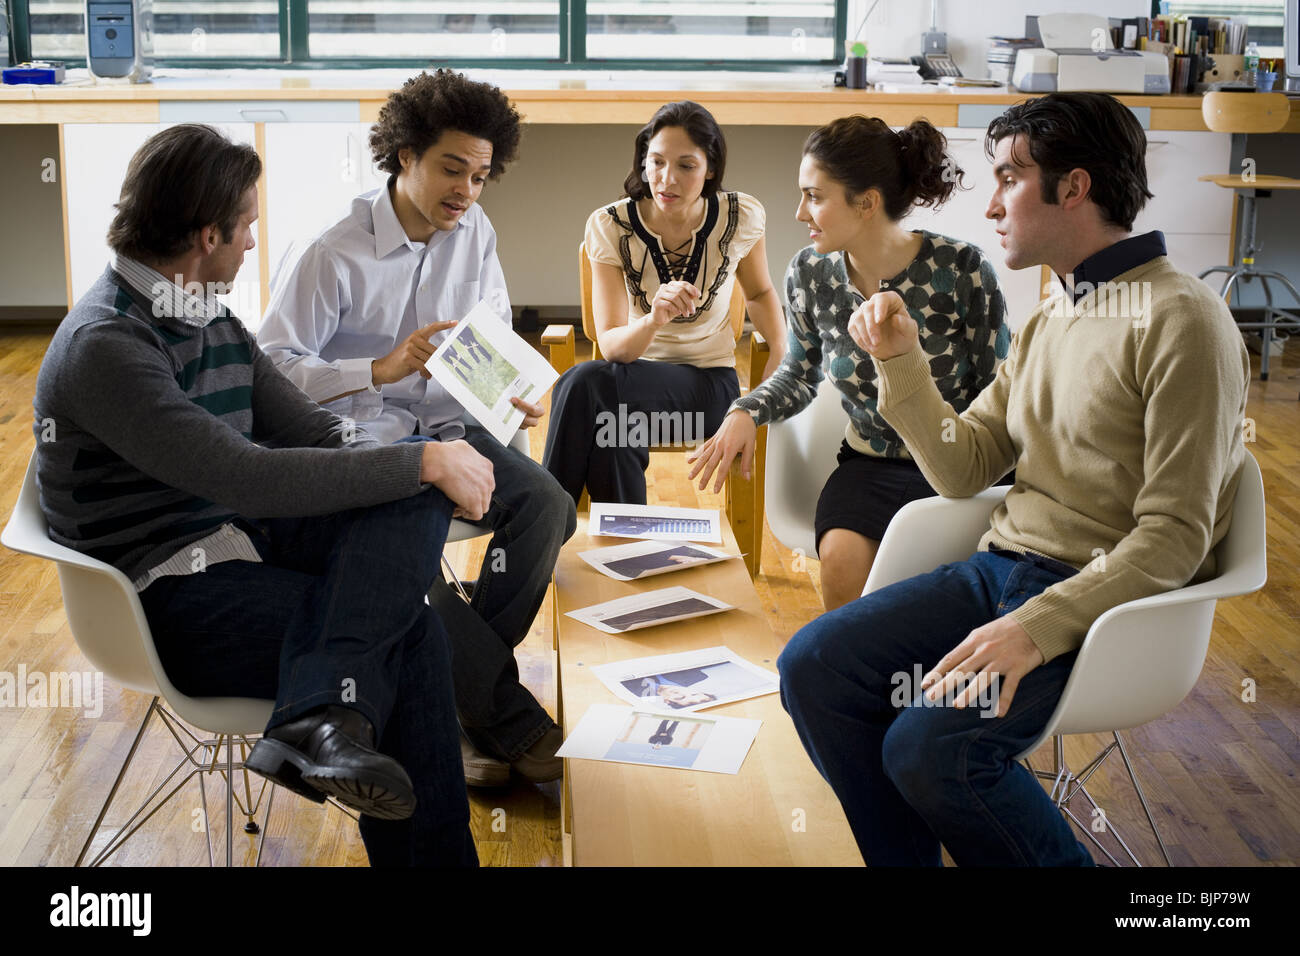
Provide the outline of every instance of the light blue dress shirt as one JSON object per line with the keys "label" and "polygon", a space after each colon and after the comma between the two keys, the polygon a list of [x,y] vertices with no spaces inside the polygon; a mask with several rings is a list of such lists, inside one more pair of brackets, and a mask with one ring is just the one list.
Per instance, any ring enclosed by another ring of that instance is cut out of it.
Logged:
{"label": "light blue dress shirt", "polygon": [[[464,436],[464,408],[438,383],[414,373],[398,382],[374,388],[371,383],[371,362],[388,354],[411,333],[434,322],[460,320],[483,298],[505,323],[510,321],[510,306],[503,272],[496,253],[496,234],[480,205],[472,204],[452,231],[437,230],[426,244],[411,242],[397,218],[387,187],[356,197],[348,216],[286,256],[272,283],[270,302],[257,336],[259,345],[288,379],[335,414],[351,419],[380,441],[391,442],[416,432],[449,440]],[[448,333],[444,331],[431,339],[436,347]]]}

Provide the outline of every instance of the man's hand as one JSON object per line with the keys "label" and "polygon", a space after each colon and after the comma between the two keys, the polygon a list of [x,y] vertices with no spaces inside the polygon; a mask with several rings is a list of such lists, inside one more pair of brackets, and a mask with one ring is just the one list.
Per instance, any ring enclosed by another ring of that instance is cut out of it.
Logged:
{"label": "man's hand", "polygon": [[709,479],[717,471],[713,492],[718,493],[736,456],[741,455],[741,471],[746,480],[750,480],[752,460],[755,454],[757,429],[749,412],[738,409],[726,415],[718,431],[702,445],[687,455],[687,461],[693,465],[688,475],[688,480],[693,480],[698,473],[700,477],[698,488],[703,491]]}
{"label": "man's hand", "polygon": [[974,630],[923,677],[921,687],[930,701],[947,699],[961,681],[975,678],[952,702],[957,709],[976,703],[981,691],[995,678],[999,679],[997,717],[1005,717],[1021,678],[1044,662],[1043,655],[1020,623],[1008,614]]}
{"label": "man's hand", "polygon": [[436,322],[415,331],[384,357],[372,361],[372,384],[376,387],[397,382],[416,372],[426,379],[432,378],[425,365],[436,349],[429,340],[434,334],[454,327],[458,322]]}
{"label": "man's hand", "polygon": [[695,311],[695,303],[702,295],[701,290],[692,284],[684,281],[676,280],[659,286],[651,306],[650,320],[656,329],[661,328],[678,316],[692,316]]}
{"label": "man's hand", "polygon": [[511,397],[511,404],[525,413],[525,417],[521,423],[521,428],[530,428],[538,425],[545,412],[544,407],[540,404],[530,403],[518,397]]}
{"label": "man's hand", "polygon": [[919,336],[917,324],[910,316],[903,300],[895,291],[877,292],[854,311],[848,325],[848,331],[854,342],[862,349],[881,361],[887,360],[910,351],[916,346]]}
{"label": "man's hand", "polygon": [[463,439],[446,442],[430,441],[424,443],[420,479],[440,489],[456,505],[453,517],[479,521],[489,508],[495,485],[493,467],[490,460],[481,455]]}

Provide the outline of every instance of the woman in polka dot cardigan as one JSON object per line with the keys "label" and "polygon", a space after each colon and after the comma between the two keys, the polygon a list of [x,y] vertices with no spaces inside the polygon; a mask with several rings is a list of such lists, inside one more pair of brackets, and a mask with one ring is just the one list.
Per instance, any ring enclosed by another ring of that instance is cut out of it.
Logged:
{"label": "woman in polka dot cardigan", "polygon": [[993,268],[975,245],[926,231],[906,231],[899,222],[916,206],[938,206],[950,196],[962,177],[941,132],[922,119],[897,133],[879,119],[852,115],[814,131],[805,144],[799,179],[801,195],[796,218],[808,226],[811,244],[795,255],[786,272],[786,307],[789,320],[789,349],[779,369],[754,391],[734,402],[717,433],[691,457],[702,488],[715,469],[724,476],[737,454],[745,464],[752,457],[757,426],[791,417],[811,403],[824,376],[836,385],[849,418],[836,468],[819,496],[815,523],[824,605],[829,611],[859,597],[888,520],[909,500],[935,495],[896,432],[878,415],[874,365],[846,333],[854,308],[880,290],[899,292],[920,329],[921,341],[940,391],[960,413],[993,378],[1010,345],[1004,303]]}

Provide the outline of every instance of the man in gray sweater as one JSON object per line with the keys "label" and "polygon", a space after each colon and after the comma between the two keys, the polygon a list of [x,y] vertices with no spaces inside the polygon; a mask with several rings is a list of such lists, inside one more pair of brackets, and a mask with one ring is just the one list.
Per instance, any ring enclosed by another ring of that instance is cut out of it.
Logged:
{"label": "man in gray sweater", "polygon": [[134,582],[167,675],[184,694],[275,698],[275,711],[246,766],[316,802],[330,794],[361,812],[361,833],[372,864],[476,864],[463,781],[446,631],[425,602],[453,510],[477,519],[488,509],[494,483],[490,464],[464,441],[379,444],[313,402],[275,370],[246,329],[214,297],[230,287],[252,242],[261,162],[252,147],[233,143],[212,127],[182,124],[147,140],[131,161],[109,236],[113,263],[58,327],[39,372],[34,405],[40,497],[53,540],[115,565]]}

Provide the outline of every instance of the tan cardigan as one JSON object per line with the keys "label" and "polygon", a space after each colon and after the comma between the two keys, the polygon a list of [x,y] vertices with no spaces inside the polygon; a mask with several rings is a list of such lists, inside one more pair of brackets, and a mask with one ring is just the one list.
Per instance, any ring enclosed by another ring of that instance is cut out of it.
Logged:
{"label": "tan cardigan", "polygon": [[1250,368],[1244,344],[1223,301],[1207,285],[1159,256],[1088,293],[1073,305],[1062,292],[1040,304],[1012,343],[1010,355],[992,382],[959,417],[939,395],[921,349],[876,364],[880,383],[879,413],[899,432],[931,485],[945,497],[963,497],[978,493],[1014,466],[1017,482],[997,508],[979,545],[1044,554],[1082,570],[1046,590],[1012,613],[1048,660],[1079,647],[1094,619],[1115,605],[1177,588],[1215,573],[1212,549],[1225,535],[1243,459],[1242,430]]}

